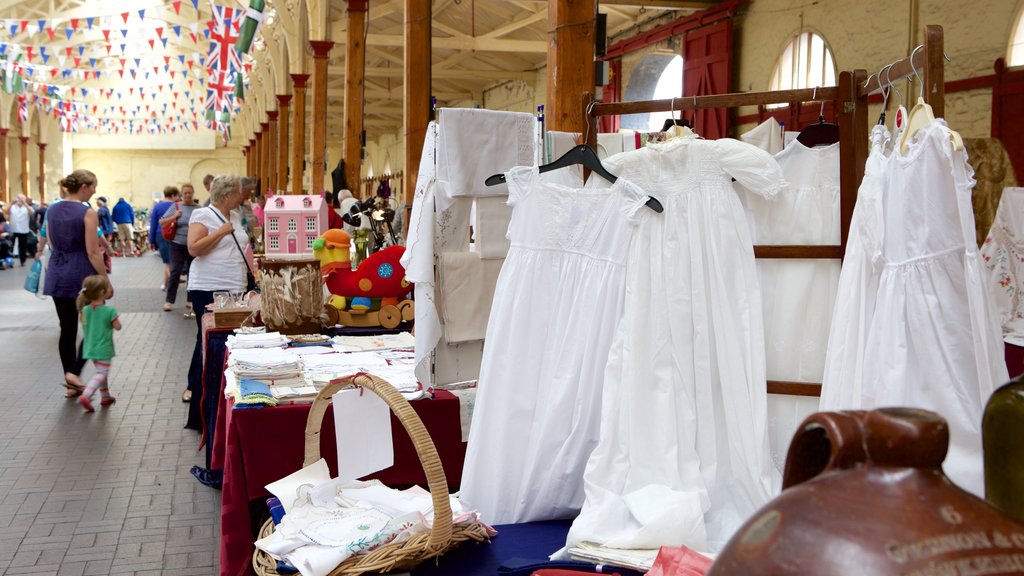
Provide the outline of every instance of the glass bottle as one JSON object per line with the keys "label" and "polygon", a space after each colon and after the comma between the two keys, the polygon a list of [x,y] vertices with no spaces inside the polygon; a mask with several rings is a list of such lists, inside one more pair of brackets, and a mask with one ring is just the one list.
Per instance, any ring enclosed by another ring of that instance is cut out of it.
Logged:
{"label": "glass bottle", "polygon": [[986,500],[1018,520],[1024,521],[1024,376],[1020,376],[996,390],[986,405],[982,425]]}

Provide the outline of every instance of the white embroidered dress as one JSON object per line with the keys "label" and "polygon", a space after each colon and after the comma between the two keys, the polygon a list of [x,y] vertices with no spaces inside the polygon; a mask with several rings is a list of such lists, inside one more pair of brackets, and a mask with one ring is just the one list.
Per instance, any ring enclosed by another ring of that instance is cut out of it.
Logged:
{"label": "white embroidered dress", "polygon": [[950,449],[942,468],[953,482],[978,495],[983,495],[983,471],[980,424],[984,405],[996,385],[1007,379],[999,321],[984,285],[984,266],[976,245],[971,197],[974,181],[965,151],[953,151],[946,123],[940,119],[919,130],[903,153],[897,148],[883,161],[881,202],[884,230],[881,245],[881,270],[874,310],[864,343],[862,387],[857,395],[841,389],[822,397],[822,409],[867,409],[885,406],[908,406],[936,411],[948,421],[950,432]]}
{"label": "white embroidered dress", "polygon": [[[762,292],[765,333],[767,377],[771,380],[821,383],[831,320],[840,270],[840,260],[758,259],[757,264]],[[790,186],[771,201],[751,194],[743,197],[752,223],[755,245],[836,245],[840,244],[839,197],[840,160],[839,144],[810,148],[796,140],[774,156]],[[789,444],[798,425],[818,408],[818,398],[770,394],[768,398],[769,428],[773,462],[778,471],[782,472]]]}
{"label": "white embroidered dress", "polygon": [[509,204],[514,207],[508,233],[511,246],[499,276],[487,328],[476,401],[461,484],[461,498],[488,523],[501,524],[574,517],[583,502],[583,469],[598,438],[602,382],[608,351],[623,306],[627,252],[637,217],[648,197],[622,177],[610,189],[593,190],[552,184],[540,176],[536,167],[517,167],[508,172]]}
{"label": "white embroidered dress", "polygon": [[785,184],[779,165],[767,152],[729,138],[710,142],[688,137],[609,157],[604,163],[609,171],[634,182],[664,205],[664,213],[643,212],[628,256],[625,309],[612,346],[606,371],[600,440],[587,465],[585,475],[586,503],[567,536],[570,547],[584,541],[622,549],[685,545],[700,551],[718,550],[744,520],[774,495],[778,476],[770,462],[766,417],[766,386],[761,299],[748,224],[729,177],[762,196],[774,197]]}

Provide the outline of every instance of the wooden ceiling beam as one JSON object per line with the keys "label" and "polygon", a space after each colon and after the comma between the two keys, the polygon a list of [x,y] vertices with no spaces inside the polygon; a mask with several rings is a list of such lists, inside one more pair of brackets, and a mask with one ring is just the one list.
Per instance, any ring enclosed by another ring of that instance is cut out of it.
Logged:
{"label": "wooden ceiling beam", "polygon": [[[498,39],[465,36],[444,38],[434,37],[432,41],[432,48],[482,52],[541,53],[547,53],[547,41],[539,41]],[[396,34],[378,34],[372,33],[367,35],[366,46],[387,47],[404,47],[404,36]],[[341,33],[340,37],[333,36],[335,43],[344,43],[347,38],[347,33]]]}
{"label": "wooden ceiling beam", "polygon": [[[365,94],[366,101],[398,101],[402,99],[401,85],[396,85],[390,94],[385,90],[367,90]],[[434,96],[443,101],[465,99],[469,99],[473,97],[472,93],[468,91],[431,91]],[[328,98],[334,100],[340,100],[344,96],[344,91],[339,89],[328,89]]]}
{"label": "wooden ceiling beam", "polygon": [[482,36],[481,38],[496,39],[540,21],[546,21],[547,15],[547,9],[542,9],[531,14],[525,18],[512,22],[507,25],[498,28]]}
{"label": "wooden ceiling beam", "polygon": [[634,8],[643,7],[650,9],[675,10],[702,10],[712,8],[722,3],[722,0],[606,0],[599,0],[599,7],[611,6],[628,7]]}
{"label": "wooden ceiling beam", "polygon": [[[473,70],[467,69],[442,69],[432,71],[432,77],[436,79],[461,80],[479,80],[496,81],[517,80],[530,81],[535,79],[537,73],[532,71]],[[380,77],[403,78],[403,72],[402,68],[374,67],[367,67],[365,76],[372,77]],[[328,70],[329,75],[344,76],[344,66],[331,66]]]}

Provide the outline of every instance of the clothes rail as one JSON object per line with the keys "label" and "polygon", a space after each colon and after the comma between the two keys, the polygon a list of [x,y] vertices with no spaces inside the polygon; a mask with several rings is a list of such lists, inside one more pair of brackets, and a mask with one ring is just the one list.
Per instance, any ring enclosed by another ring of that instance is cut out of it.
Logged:
{"label": "clothes rail", "polygon": [[[830,259],[841,260],[844,255],[859,179],[863,171],[863,162],[857,170],[857,139],[867,145],[867,122],[866,97],[861,111],[856,105],[856,84],[864,81],[865,72],[841,72],[837,87],[828,87],[777,91],[736,93],[633,102],[596,103],[591,106],[589,94],[584,99],[584,111],[590,111],[585,120],[590,124],[591,139],[595,139],[597,118],[603,115],[615,115],[636,113],[715,108],[735,108],[743,106],[789,103],[793,102],[836,101],[840,128],[841,179],[840,184],[840,245],[754,245],[754,257],[768,259]],[[820,396],[821,384],[815,383],[769,380],[766,385],[769,393],[805,396]],[[863,130],[857,130],[857,125],[863,125]]]}
{"label": "clothes rail", "polygon": [[[597,121],[599,116],[716,108],[727,108],[799,102],[834,101],[840,132],[840,245],[754,245],[755,258],[774,259],[842,259],[845,254],[850,225],[859,187],[864,174],[869,142],[868,96],[881,90],[883,86],[915,75],[915,67],[925,84],[925,101],[932,106],[937,118],[944,113],[944,68],[943,31],[941,26],[929,25],[925,27],[925,42],[922,49],[892,65],[884,82],[876,76],[868,78],[866,70],[840,71],[837,87],[830,87],[776,91],[735,93],[631,102],[594,103],[592,94],[584,94],[583,111],[589,127],[587,144],[596,145]],[[805,396],[820,396],[821,384],[815,383],[769,380],[767,386],[769,393]]]}

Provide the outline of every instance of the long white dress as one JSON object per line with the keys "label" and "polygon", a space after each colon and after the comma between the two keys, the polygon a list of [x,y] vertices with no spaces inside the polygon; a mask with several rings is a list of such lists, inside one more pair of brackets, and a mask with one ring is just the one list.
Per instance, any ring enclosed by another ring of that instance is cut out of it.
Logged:
{"label": "long white dress", "polygon": [[[762,293],[765,333],[767,378],[775,380],[821,383],[829,333],[840,269],[840,260],[758,259],[757,264]],[[794,139],[786,149],[774,154],[790,186],[771,201],[754,195],[742,195],[753,227],[752,232],[755,245],[838,245],[840,241],[839,205],[840,171],[839,143],[811,148]],[[818,398],[770,394],[768,398],[769,432],[774,465],[781,473],[792,434],[804,418],[818,409]]]}
{"label": "long white dress", "polygon": [[[881,202],[884,227],[881,244],[881,269],[874,309],[868,328],[862,368],[863,383],[858,395],[843,391],[822,400],[823,409],[845,409],[903,406],[922,408],[937,412],[949,422],[950,448],[943,468],[952,481],[978,495],[983,495],[983,471],[980,425],[984,405],[995,386],[1007,379],[999,321],[984,285],[983,264],[976,245],[971,195],[974,182],[965,151],[953,151],[946,123],[940,119],[919,130],[905,152],[896,149],[883,161]],[[833,397],[849,399],[842,405],[832,404]]]}
{"label": "long white dress", "polygon": [[882,204],[885,168],[890,141],[899,135],[891,136],[885,127],[879,125],[872,128],[870,150],[851,222],[846,251],[840,276],[828,344],[822,391],[819,406],[821,410],[854,409],[861,406],[869,328],[874,315],[879,281],[884,264],[882,250],[884,231]]}
{"label": "long white dress", "polygon": [[779,478],[771,464],[767,436],[765,370],[761,299],[748,224],[729,177],[762,196],[774,197],[785,184],[779,166],[767,152],[729,138],[710,142],[688,137],[609,157],[604,163],[609,171],[636,183],[665,206],[664,214],[644,213],[629,252],[625,306],[606,369],[600,440],[587,465],[585,476],[586,501],[568,536],[568,547],[587,541],[610,547],[637,548],[686,545],[700,551],[718,550],[745,519],[772,497]]}
{"label": "long white dress", "polygon": [[583,502],[583,469],[598,439],[602,387],[609,348],[623,307],[627,252],[638,215],[648,197],[622,177],[610,189],[592,190],[555,184],[540,177],[536,167],[516,167],[508,173],[509,203],[513,208],[508,234],[511,246],[499,276],[487,328],[476,401],[461,484],[461,497],[491,525],[574,517]]}

